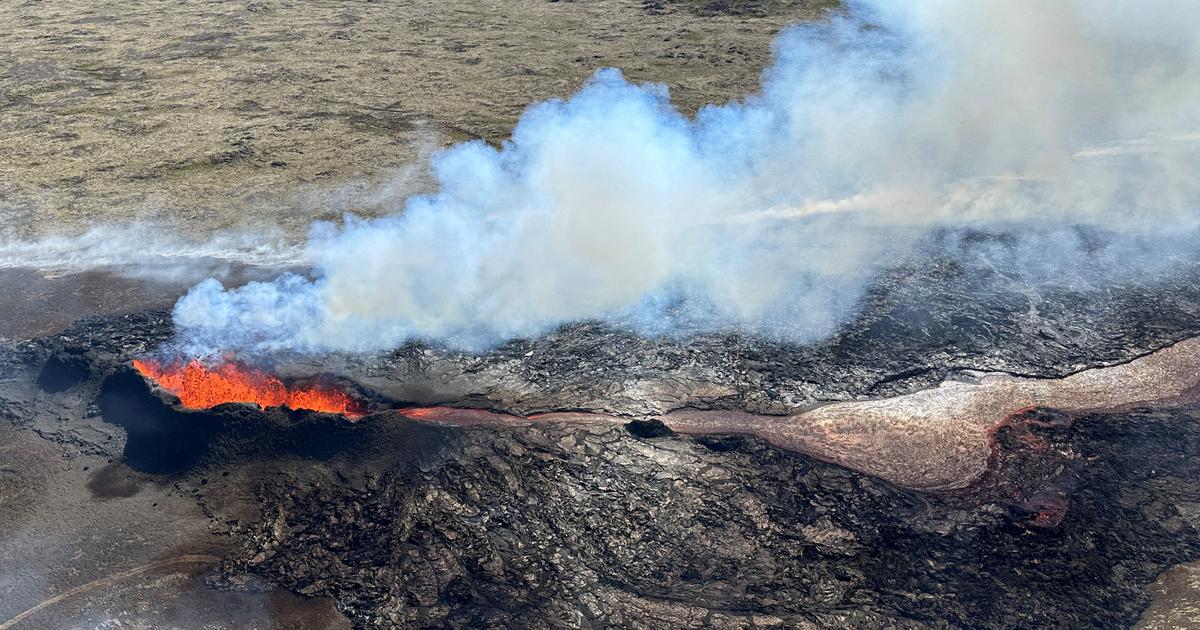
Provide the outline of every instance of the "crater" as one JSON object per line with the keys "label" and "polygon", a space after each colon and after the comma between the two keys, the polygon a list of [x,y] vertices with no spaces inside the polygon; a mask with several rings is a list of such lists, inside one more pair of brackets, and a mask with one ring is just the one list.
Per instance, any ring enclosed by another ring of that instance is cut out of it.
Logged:
{"label": "crater", "polygon": [[126,465],[137,471],[158,474],[177,473],[190,467],[205,453],[217,430],[210,416],[182,412],[163,402],[136,372],[124,369],[104,380],[97,406],[105,421],[123,428],[127,436],[123,454]]}
{"label": "crater", "polygon": [[283,457],[316,460],[327,460],[348,455],[366,455],[384,452],[420,460],[426,454],[438,452],[449,437],[445,428],[414,422],[399,414],[384,412],[359,417],[284,407],[261,408],[255,404],[235,402],[219,404],[207,409],[191,409],[182,405],[179,398],[151,383],[132,367],[124,365],[103,381],[97,406],[104,421],[125,428],[127,439],[123,454],[126,465],[139,472],[158,474],[182,473],[211,460],[227,463],[234,461]]}

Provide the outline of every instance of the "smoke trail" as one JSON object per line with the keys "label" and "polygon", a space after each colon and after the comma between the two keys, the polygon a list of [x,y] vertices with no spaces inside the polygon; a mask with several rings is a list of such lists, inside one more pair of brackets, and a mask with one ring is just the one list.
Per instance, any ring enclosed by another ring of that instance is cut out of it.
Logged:
{"label": "smoke trail", "polygon": [[296,267],[305,265],[304,248],[287,240],[282,234],[266,230],[221,232],[202,238],[188,238],[170,226],[161,223],[142,221],[122,224],[100,225],[78,235],[51,235],[38,239],[0,238],[0,268],[34,268],[49,276],[102,269],[130,276],[164,280],[187,280],[193,282],[229,266],[278,267]]}
{"label": "smoke trail", "polygon": [[[228,291],[212,280],[196,286],[175,308],[182,345],[193,352],[232,347],[248,350],[373,350],[421,336],[471,348],[539,332],[572,319],[602,319],[650,333],[735,327],[802,341],[826,335],[851,312],[873,274],[904,256],[932,229],[1035,225],[1050,231],[1092,227],[1141,242],[1194,229],[1200,187],[1194,174],[1200,158],[1200,3],[1166,0],[1135,8],[1118,0],[999,0],[893,3],[873,0],[852,3],[846,14],[782,32],[760,93],[737,103],[709,106],[689,120],[671,106],[664,86],[629,84],[617,70],[600,70],[575,97],[531,106],[500,150],[478,142],[459,145],[433,158],[439,193],[410,199],[398,216],[314,226],[306,253],[315,266],[314,279],[289,276]],[[1077,261],[1078,252],[1047,256],[1030,249],[1027,255]]]}

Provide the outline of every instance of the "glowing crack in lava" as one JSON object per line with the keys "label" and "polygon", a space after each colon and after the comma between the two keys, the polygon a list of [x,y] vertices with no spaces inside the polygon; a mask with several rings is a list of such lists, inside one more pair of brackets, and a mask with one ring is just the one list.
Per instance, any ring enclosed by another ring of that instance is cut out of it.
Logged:
{"label": "glowing crack in lava", "polygon": [[319,384],[291,388],[273,375],[232,362],[227,362],[211,367],[195,359],[165,365],[151,360],[133,360],[133,365],[143,376],[152,380],[164,389],[178,396],[183,405],[190,408],[205,409],[227,402],[254,403],[262,407],[284,407],[340,414],[352,418],[365,415],[364,405],[337,387]]}

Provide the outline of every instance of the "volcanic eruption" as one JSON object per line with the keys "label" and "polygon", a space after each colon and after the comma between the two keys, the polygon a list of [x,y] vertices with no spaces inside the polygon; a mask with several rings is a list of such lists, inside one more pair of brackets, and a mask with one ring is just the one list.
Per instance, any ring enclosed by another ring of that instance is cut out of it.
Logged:
{"label": "volcanic eruption", "polygon": [[[972,627],[1128,627],[1144,609],[1145,588],[1169,566],[1200,560],[1200,258],[1194,243],[1200,199],[1200,4],[1171,0],[1131,7],[1116,0],[1006,0],[897,2],[850,0],[823,18],[784,31],[758,93],[735,102],[678,110],[662,86],[632,83],[615,70],[599,70],[576,96],[531,106],[507,141],[455,145],[433,158],[436,193],[388,202],[381,215],[313,226],[302,261],[196,285],[173,308],[87,318],[63,334],[0,346],[0,415],[6,415],[0,483],[10,540],[30,538],[51,552],[35,557],[66,575],[28,590],[51,607],[133,564],[126,541],[179,532],[135,552],[146,559],[227,536],[202,583],[239,594],[268,585],[332,601],[358,627]],[[81,515],[75,530],[37,526],[41,501],[75,489],[59,503]],[[267,143],[205,165],[233,171],[269,158]],[[143,610],[153,591],[131,587],[132,610]],[[44,615],[35,599],[15,615]],[[289,117],[310,115],[289,97]],[[373,85],[366,107],[386,104]],[[0,558],[17,547],[0,535]],[[41,109],[43,97],[13,107]]]}
{"label": "volcanic eruption", "polygon": [[277,377],[264,371],[249,367],[236,361],[224,361],[210,366],[197,359],[179,360],[164,363],[148,359],[134,359],[132,364],[139,373],[178,397],[185,407],[205,409],[221,404],[235,402],[256,404],[263,408],[282,407],[338,414],[353,418],[365,414],[365,406],[343,390],[331,384],[317,383],[289,386]]}
{"label": "volcanic eruption", "polygon": [[[687,116],[673,107],[664,87],[629,83],[617,70],[599,70],[577,95],[532,106],[499,149],[477,141],[450,147],[432,160],[439,192],[407,199],[401,214],[314,225],[306,250],[313,269],[228,289],[212,279],[195,286],[174,307],[175,337],[166,349],[181,356],[388,351],[410,341],[481,353],[516,338],[539,337],[560,326],[591,320],[651,337],[738,333],[795,345],[826,338],[867,302],[869,288],[882,271],[937,258],[955,266],[993,269],[987,283],[1013,282],[1028,292],[1114,286],[1151,271],[1169,277],[1179,260],[1196,260],[1188,249],[1200,187],[1188,167],[1200,159],[1200,79],[1195,32],[1171,14],[1197,14],[1185,4],[1132,13],[1115,3],[936,3],[918,6],[863,1],[825,21],[796,26],[780,35],[759,94]],[[237,401],[355,415],[361,411],[342,390],[321,385],[290,388],[274,376],[241,366],[184,360],[170,365],[135,363],[140,371],[196,408]],[[757,433],[789,448],[821,451],[839,440],[808,435],[833,406],[783,423],[736,415],[689,421],[707,430]],[[989,390],[988,401],[1006,412],[979,414],[984,428],[1029,405],[1024,386]],[[893,439],[867,448],[861,440],[836,460],[862,459],[866,468]],[[924,416],[947,416],[949,431],[961,431],[962,418],[921,398]],[[901,449],[889,464],[904,470],[911,449]],[[978,434],[971,441],[972,470],[978,470]],[[905,415],[889,409],[881,416],[895,426]],[[1072,401],[1071,409],[1093,409],[1088,401]],[[695,428],[675,415],[679,430]],[[1098,401],[1109,392],[1088,389]]]}
{"label": "volcanic eruption", "polygon": [[402,213],[314,225],[306,250],[313,272],[228,288],[211,279],[193,288],[173,311],[180,344],[186,351],[378,351],[421,339],[476,351],[582,320],[601,321],[650,335],[743,331],[801,343],[827,338],[859,308],[867,287],[880,270],[932,255],[955,256],[960,247],[929,244],[937,234],[977,231],[1006,236],[1000,247],[976,240],[971,251],[1033,286],[1118,282],[1167,267],[1176,252],[1189,252],[1200,185],[1192,167],[1200,157],[1200,66],[1195,2],[1164,2],[1135,10],[1119,2],[898,2],[851,2],[849,11],[790,28],[778,38],[759,93],[688,116],[673,105],[664,86],[633,84],[614,69],[599,70],[574,97],[534,104],[499,148],[478,141],[452,146],[432,159],[439,192],[404,200]]}

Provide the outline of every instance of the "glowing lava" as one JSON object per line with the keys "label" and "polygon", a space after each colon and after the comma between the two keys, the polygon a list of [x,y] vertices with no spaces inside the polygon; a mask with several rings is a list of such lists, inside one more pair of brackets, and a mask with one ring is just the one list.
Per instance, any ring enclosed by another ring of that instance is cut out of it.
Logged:
{"label": "glowing lava", "polygon": [[343,391],[333,386],[317,384],[291,388],[273,375],[232,362],[210,367],[196,359],[164,365],[154,361],[134,360],[133,365],[141,374],[177,396],[185,407],[203,409],[230,402],[255,403],[262,407],[284,407],[340,414],[350,417],[357,417],[366,413],[363,405]]}

